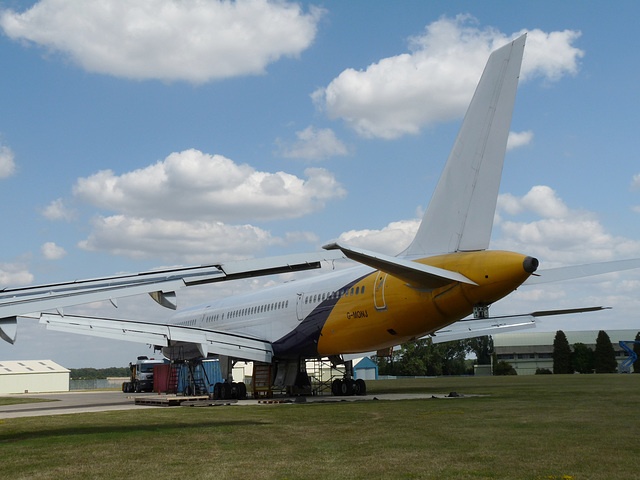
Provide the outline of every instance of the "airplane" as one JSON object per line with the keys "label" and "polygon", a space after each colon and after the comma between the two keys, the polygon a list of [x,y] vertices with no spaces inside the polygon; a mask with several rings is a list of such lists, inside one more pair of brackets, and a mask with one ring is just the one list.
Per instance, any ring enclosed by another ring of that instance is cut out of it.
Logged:
{"label": "airplane", "polygon": [[[366,393],[365,381],[353,379],[349,355],[376,351],[381,355],[400,344],[430,335],[434,343],[534,327],[537,317],[595,311],[605,308],[598,306],[497,317],[490,317],[488,307],[522,286],[569,279],[640,267],[640,259],[601,263],[538,271],[539,260],[524,254],[488,249],[526,37],[526,33],[491,53],[443,171],[413,242],[399,255],[391,256],[335,242],[325,245],[323,252],[157,271],[0,291],[0,337],[12,344],[16,339],[17,317],[35,317],[49,329],[150,344],[170,359],[199,359],[219,357],[225,382],[213,387],[218,398],[243,397],[243,387],[232,383],[231,374],[233,361],[249,361],[270,366],[273,386],[303,388],[309,385],[305,360],[328,357],[334,365],[347,365],[345,376],[333,381],[333,394],[349,395]],[[293,271],[308,270],[345,257],[358,265],[178,310],[175,292],[180,287]],[[63,307],[109,299],[116,307],[116,298],[148,292],[160,305],[177,310],[166,324],[64,314]]]}

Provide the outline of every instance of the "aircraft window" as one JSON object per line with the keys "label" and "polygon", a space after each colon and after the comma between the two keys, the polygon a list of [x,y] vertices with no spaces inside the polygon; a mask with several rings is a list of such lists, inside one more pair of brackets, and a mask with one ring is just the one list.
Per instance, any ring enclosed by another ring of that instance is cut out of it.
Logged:
{"label": "aircraft window", "polygon": [[359,295],[360,291],[360,287],[357,287],[355,293],[357,295]]}
{"label": "aircraft window", "polygon": [[354,288],[351,288],[350,293],[350,295],[353,295],[354,293]]}
{"label": "aircraft window", "polygon": [[365,288],[363,285],[361,288],[361,294],[364,294],[365,292]]}
{"label": "aircraft window", "polygon": [[285,308],[288,308],[289,301],[287,299],[285,306]]}

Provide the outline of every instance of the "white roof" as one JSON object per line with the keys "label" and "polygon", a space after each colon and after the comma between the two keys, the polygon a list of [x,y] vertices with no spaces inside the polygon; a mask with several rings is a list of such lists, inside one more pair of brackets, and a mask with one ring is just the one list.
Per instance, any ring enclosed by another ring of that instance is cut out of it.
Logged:
{"label": "white roof", "polygon": [[[493,335],[494,347],[526,346],[553,345],[556,332],[536,332],[506,333]],[[595,344],[597,337],[599,331],[563,331],[567,338],[569,344],[579,343],[590,344]],[[612,343],[617,343],[621,340],[634,341],[639,330],[605,330],[609,336]]]}
{"label": "white roof", "polygon": [[50,360],[35,360],[13,361],[4,361],[0,360],[0,375],[22,374],[43,373],[51,373],[55,372],[60,373],[69,372],[71,371]]}

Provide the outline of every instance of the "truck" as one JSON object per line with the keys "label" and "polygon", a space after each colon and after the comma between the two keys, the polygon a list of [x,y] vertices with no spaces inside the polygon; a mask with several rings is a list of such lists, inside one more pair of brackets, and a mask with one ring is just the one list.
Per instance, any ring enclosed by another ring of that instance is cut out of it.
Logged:
{"label": "truck", "polygon": [[138,356],[135,364],[131,363],[129,365],[131,372],[130,380],[122,383],[122,391],[126,393],[131,393],[148,392],[153,391],[154,383],[154,366],[157,365],[168,363],[168,360],[162,359],[163,360],[150,359],[146,356]]}

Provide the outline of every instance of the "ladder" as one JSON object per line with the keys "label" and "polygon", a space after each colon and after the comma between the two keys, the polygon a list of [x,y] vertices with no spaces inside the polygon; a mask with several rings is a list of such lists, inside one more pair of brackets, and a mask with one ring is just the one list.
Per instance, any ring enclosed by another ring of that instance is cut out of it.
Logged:
{"label": "ladder", "polygon": [[254,362],[252,384],[254,398],[270,398],[274,395],[271,386],[272,368],[271,364]]}

